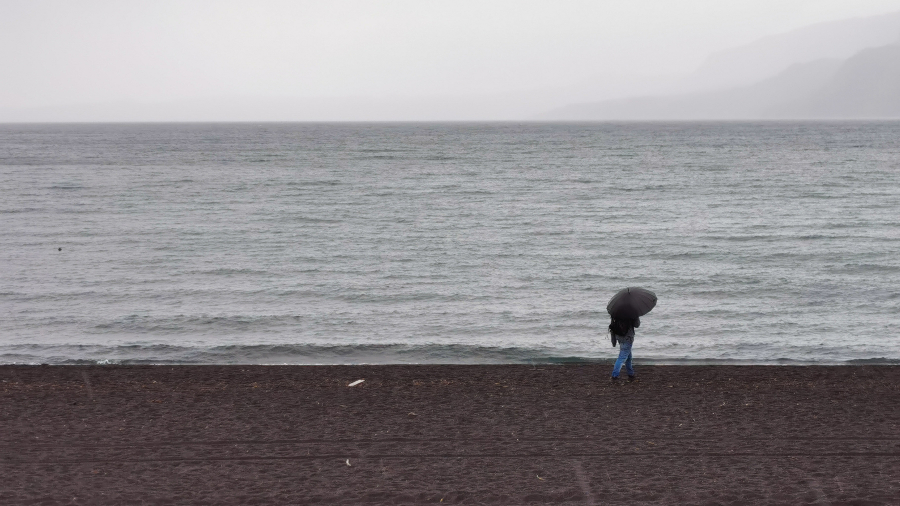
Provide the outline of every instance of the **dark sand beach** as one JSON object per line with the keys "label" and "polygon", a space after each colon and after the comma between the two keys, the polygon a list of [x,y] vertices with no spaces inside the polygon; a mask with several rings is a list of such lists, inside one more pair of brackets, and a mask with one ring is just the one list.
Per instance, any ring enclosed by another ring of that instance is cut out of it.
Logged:
{"label": "dark sand beach", "polygon": [[639,382],[610,385],[608,365],[514,366],[6,366],[0,367],[0,504],[555,504],[578,505],[637,504],[900,504],[900,366],[639,366]]}

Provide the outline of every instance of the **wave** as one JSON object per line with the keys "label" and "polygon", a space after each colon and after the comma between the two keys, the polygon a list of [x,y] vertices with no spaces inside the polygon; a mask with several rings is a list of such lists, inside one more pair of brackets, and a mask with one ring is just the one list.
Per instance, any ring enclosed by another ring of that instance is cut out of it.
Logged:
{"label": "wave", "polygon": [[[444,345],[439,344],[411,345],[404,344],[368,345],[262,344],[251,345],[181,346],[162,344],[86,345],[49,345],[30,344],[0,346],[0,364],[95,365],[99,364],[140,365],[330,365],[389,364],[573,364],[612,363],[615,357],[568,353],[564,350],[543,347],[498,347],[454,344]],[[882,357],[842,360],[803,360],[784,358],[765,360],[722,358],[695,359],[647,356],[640,359],[640,364],[655,365],[900,365],[900,359]]]}

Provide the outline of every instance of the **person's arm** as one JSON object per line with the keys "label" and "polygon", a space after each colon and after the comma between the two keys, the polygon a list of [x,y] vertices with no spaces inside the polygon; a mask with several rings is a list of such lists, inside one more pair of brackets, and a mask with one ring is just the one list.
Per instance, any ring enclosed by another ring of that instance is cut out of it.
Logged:
{"label": "person's arm", "polygon": [[640,327],[640,321],[639,317],[634,320],[634,325],[632,325],[636,328]]}

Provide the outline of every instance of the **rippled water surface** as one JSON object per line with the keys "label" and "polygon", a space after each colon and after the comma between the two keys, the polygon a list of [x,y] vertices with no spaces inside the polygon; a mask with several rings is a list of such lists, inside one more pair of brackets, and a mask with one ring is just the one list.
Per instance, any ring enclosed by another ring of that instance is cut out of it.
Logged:
{"label": "rippled water surface", "polygon": [[672,124],[396,124],[0,125],[0,362],[334,363],[375,362],[514,362],[606,359],[615,355],[605,335],[605,301],[623,286],[647,286],[659,295],[659,306],[642,320],[634,350],[639,362],[683,360],[769,362],[900,361],[900,123]]}

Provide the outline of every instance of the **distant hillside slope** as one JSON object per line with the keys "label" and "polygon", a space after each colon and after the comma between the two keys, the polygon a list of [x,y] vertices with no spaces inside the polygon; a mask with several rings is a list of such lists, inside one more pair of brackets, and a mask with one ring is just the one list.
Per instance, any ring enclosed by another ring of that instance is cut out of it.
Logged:
{"label": "distant hillside slope", "polygon": [[809,98],[797,102],[779,111],[768,110],[768,116],[783,115],[798,117],[823,118],[900,118],[900,44],[864,50],[850,58],[838,69],[834,76]]}
{"label": "distant hillside slope", "polygon": [[821,60],[808,63],[795,65],[777,76],[752,86],[721,91],[670,96],[640,97],[588,104],[574,104],[547,114],[545,119],[580,120],[605,119],[649,120],[658,119],[747,119],[764,117],[774,106],[791,104],[808,98],[821,88],[822,84],[833,77],[842,64],[842,60]]}
{"label": "distant hillside slope", "polygon": [[776,76],[753,85],[720,91],[669,96],[642,97],[585,104],[574,104],[542,115],[541,119],[562,120],[687,120],[853,118],[900,118],[900,43],[888,46],[864,50],[845,60],[826,59],[794,65]]}
{"label": "distant hillside slope", "polygon": [[900,12],[890,14],[815,24],[793,31],[766,37],[747,45],[723,51],[712,55],[693,73],[680,84],[678,92],[705,91],[747,85],[774,76],[796,63],[803,63],[821,59],[845,59],[866,48],[883,46],[900,42]]}

